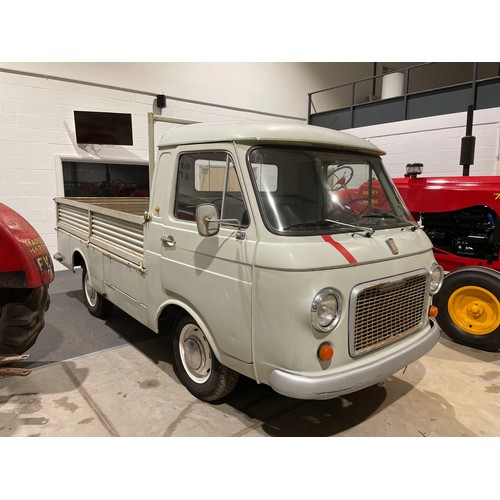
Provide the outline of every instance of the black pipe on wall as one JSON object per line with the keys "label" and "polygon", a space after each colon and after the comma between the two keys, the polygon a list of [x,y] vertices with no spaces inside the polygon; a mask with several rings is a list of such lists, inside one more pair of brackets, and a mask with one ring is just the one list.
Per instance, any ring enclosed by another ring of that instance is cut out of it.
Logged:
{"label": "black pipe on wall", "polygon": [[472,135],[474,106],[469,104],[467,112],[466,135],[462,139],[461,144],[460,163],[463,167],[463,176],[469,176],[470,170],[470,165],[474,165],[475,142],[476,138]]}

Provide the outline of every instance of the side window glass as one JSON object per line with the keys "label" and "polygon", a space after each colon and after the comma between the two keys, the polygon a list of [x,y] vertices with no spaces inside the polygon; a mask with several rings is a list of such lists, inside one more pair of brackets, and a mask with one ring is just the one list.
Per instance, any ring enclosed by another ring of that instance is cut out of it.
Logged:
{"label": "side window glass", "polygon": [[187,153],[180,156],[178,166],[176,196],[174,214],[177,219],[194,221],[196,208],[201,203],[213,203],[217,208],[222,219],[238,219],[243,226],[248,226],[249,220],[241,189],[232,158],[226,152],[206,152],[204,153]]}

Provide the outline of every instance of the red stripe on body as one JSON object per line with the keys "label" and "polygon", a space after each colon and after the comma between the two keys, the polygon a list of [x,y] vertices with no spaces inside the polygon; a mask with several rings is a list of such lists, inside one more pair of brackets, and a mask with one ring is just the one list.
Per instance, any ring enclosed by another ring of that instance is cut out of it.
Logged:
{"label": "red stripe on body", "polygon": [[333,239],[330,235],[322,235],[323,240],[331,245],[338,251],[343,255],[350,264],[354,264],[358,262],[357,261],[349,251],[342,245],[334,240]]}

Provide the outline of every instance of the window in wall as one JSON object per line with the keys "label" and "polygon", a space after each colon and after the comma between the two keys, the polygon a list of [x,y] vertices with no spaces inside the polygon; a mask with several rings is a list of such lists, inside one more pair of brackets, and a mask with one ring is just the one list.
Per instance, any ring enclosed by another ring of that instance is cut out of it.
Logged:
{"label": "window in wall", "polygon": [[64,196],[69,197],[127,197],[134,196],[138,197],[149,196],[149,169],[147,164],[130,164],[64,161],[62,163],[64,186]]}
{"label": "window in wall", "polygon": [[226,152],[206,152],[202,153],[190,153],[181,155],[179,161],[174,216],[179,219],[194,221],[196,207],[203,203],[213,203],[217,208],[222,218],[240,220],[243,226],[248,226],[248,214],[243,197],[239,180],[231,157]]}
{"label": "window in wall", "polygon": [[119,145],[133,145],[132,122],[131,114],[125,113],[94,112],[86,111],[74,111],[74,115],[76,139],[78,144],[96,144]]}

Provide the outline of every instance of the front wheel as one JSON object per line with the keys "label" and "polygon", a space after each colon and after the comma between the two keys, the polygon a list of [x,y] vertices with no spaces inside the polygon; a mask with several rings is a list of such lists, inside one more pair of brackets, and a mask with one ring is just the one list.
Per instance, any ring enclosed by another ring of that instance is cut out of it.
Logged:
{"label": "front wheel", "polygon": [[85,305],[89,311],[93,316],[102,318],[106,317],[110,314],[113,307],[113,304],[100,294],[91,286],[89,276],[86,267],[83,267],[82,278],[82,287]]}
{"label": "front wheel", "polygon": [[444,333],[456,342],[466,346],[488,351],[497,351],[500,347],[500,273],[490,269],[478,267],[462,268],[447,275],[444,280],[442,288],[435,297],[434,302],[439,310],[437,321]]}
{"label": "front wheel", "polygon": [[223,365],[217,360],[202,330],[193,318],[186,316],[179,320],[176,326],[174,338],[174,356],[179,378],[185,387],[196,397],[205,401],[214,401],[222,398],[230,393],[236,385],[239,377],[238,373]]}

